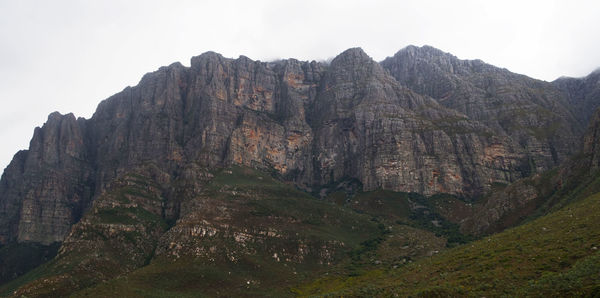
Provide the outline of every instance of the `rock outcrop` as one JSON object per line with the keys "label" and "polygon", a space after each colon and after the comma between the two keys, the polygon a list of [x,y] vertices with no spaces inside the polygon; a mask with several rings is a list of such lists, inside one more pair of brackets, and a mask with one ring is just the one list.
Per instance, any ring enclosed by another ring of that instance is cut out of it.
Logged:
{"label": "rock outcrop", "polygon": [[502,231],[509,227],[515,226],[531,216],[539,216],[562,207],[573,201],[584,198],[600,191],[600,187],[597,182],[597,175],[600,163],[600,112],[598,108],[592,116],[580,147],[582,153],[573,156],[559,166],[542,174],[536,174],[517,181],[505,187],[501,187],[489,193],[486,199],[470,208],[470,212],[466,213],[455,222],[460,224],[462,232],[479,235]]}
{"label": "rock outcrop", "polygon": [[362,182],[364,191],[380,188],[408,192],[417,192],[428,195],[441,192],[472,196],[482,193],[494,181],[512,181],[523,176],[527,157],[518,153],[505,136],[498,135],[478,121],[473,121],[465,114],[443,107],[430,97],[419,95],[402,86],[377,63],[373,62],[361,49],[350,49],[334,59],[325,75],[313,108],[311,124],[315,132],[315,183],[323,185],[338,181],[345,177],[354,178]]}
{"label": "rock outcrop", "polygon": [[600,109],[597,109],[593,116],[591,118],[588,128],[584,137],[583,149],[583,153],[585,156],[585,158],[589,160],[589,167],[591,171],[596,170],[600,168]]}
{"label": "rock outcrop", "polygon": [[598,69],[585,77],[579,78],[562,77],[552,82],[553,85],[563,92],[566,97],[578,120],[583,127],[587,127],[588,123],[598,107],[600,107],[600,101],[598,100],[600,97],[600,69]]}
{"label": "rock outcrop", "polygon": [[37,242],[45,244],[62,241],[69,231],[72,225],[80,219],[84,210],[90,204],[94,188],[94,172],[91,164],[86,125],[86,121],[82,119],[76,120],[72,113],[64,116],[54,112],[42,128],[36,128],[28,150],[17,153],[3,175],[0,185],[0,244],[15,240],[22,242]]}

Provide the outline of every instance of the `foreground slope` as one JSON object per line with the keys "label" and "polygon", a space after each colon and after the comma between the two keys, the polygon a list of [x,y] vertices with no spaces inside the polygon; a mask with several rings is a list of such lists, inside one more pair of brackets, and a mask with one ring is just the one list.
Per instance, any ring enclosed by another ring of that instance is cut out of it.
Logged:
{"label": "foreground slope", "polygon": [[600,251],[600,231],[597,227],[597,223],[600,219],[600,194],[595,194],[555,212],[529,223],[442,253],[429,259],[425,259],[395,270],[382,269],[369,271],[357,277],[324,278],[297,289],[297,293],[303,295],[368,296],[376,295],[385,296],[395,295],[406,296],[410,295],[457,296],[522,296],[526,295],[539,296],[591,296],[600,294]]}
{"label": "foreground slope", "polygon": [[[93,207],[74,228],[63,244],[57,258],[0,288],[0,293],[31,297],[50,296],[174,296],[199,295],[218,296],[293,295],[289,288],[318,275],[339,272],[357,274],[374,265],[399,266],[441,251],[449,244],[459,242],[457,227],[449,226],[429,205],[429,199],[421,195],[386,191],[362,192],[356,194],[351,204],[335,201],[336,194],[323,201],[278,180],[267,173],[247,168],[234,167],[204,173],[189,180],[168,181],[155,165],[149,164],[116,180],[107,192],[96,200]],[[161,218],[156,207],[165,200],[162,194],[169,192],[170,183],[183,199],[179,219],[173,222]],[[196,193],[195,188],[202,179],[205,184]]]}

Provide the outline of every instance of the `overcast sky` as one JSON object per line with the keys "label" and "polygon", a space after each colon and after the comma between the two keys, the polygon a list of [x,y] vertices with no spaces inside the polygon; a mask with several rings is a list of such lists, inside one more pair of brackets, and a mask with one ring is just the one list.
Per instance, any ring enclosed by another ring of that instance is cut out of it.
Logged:
{"label": "overcast sky", "polygon": [[562,75],[580,77],[600,67],[600,5],[595,1],[506,1],[397,1],[328,1],[324,0],[278,1],[123,1],[62,1],[0,0],[0,171],[8,164],[16,151],[27,148],[35,126],[41,126],[53,110],[89,119],[100,101],[130,85],[136,85],[143,74],[178,60],[188,66],[190,57],[211,50],[233,58],[243,55],[262,61],[292,57],[302,60],[323,60],[333,57],[347,48],[359,46],[378,62],[408,45],[430,45],[465,59],[477,59],[536,78],[551,81]]}

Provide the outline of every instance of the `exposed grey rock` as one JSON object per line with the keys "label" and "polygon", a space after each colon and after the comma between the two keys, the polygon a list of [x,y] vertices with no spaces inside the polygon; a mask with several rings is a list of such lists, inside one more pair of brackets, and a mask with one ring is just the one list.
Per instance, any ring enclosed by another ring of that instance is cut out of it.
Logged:
{"label": "exposed grey rock", "polygon": [[581,125],[585,127],[587,126],[592,116],[600,105],[600,69],[593,72],[587,76],[582,78],[576,78],[562,77],[552,82],[557,88],[564,92],[570,105],[573,109]]}
{"label": "exposed grey rock", "polygon": [[85,120],[76,120],[72,114],[64,115],[52,113],[42,128],[36,128],[28,151],[20,151],[5,172],[0,185],[0,241],[4,243],[15,240],[19,242],[38,242],[45,244],[62,241],[70,229],[71,225],[78,221],[90,201],[94,185],[85,131]]}

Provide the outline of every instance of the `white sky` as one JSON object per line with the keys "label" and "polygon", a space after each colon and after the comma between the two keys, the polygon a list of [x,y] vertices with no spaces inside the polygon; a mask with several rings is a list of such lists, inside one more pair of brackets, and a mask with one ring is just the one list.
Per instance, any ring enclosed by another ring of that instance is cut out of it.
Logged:
{"label": "white sky", "polygon": [[41,126],[53,110],[89,118],[100,101],[130,85],[136,85],[143,74],[178,60],[188,66],[190,57],[212,50],[233,58],[243,55],[262,61],[292,57],[302,60],[322,60],[330,58],[351,47],[360,46],[375,60],[380,61],[408,45],[431,45],[464,59],[477,59],[536,78],[551,81],[560,76],[584,76],[600,66],[600,6],[597,1],[529,1],[525,0],[479,1],[429,1],[425,0],[403,1],[329,1],[325,0],[277,1],[233,1],[229,0],[209,1],[124,1],[64,1],[0,0],[0,170],[7,166],[16,150],[27,148],[35,126]]}

